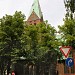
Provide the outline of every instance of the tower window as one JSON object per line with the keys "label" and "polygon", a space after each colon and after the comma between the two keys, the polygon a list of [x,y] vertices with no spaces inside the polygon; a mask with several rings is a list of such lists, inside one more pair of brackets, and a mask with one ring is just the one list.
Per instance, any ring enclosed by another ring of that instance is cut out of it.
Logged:
{"label": "tower window", "polygon": [[36,23],[33,24],[36,25]]}

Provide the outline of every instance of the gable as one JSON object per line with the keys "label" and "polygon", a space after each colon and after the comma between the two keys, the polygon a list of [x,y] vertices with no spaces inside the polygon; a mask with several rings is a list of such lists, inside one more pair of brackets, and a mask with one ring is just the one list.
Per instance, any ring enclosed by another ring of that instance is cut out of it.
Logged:
{"label": "gable", "polygon": [[40,19],[36,14],[34,11],[33,11],[31,15],[29,17],[27,21],[31,21],[35,20]]}

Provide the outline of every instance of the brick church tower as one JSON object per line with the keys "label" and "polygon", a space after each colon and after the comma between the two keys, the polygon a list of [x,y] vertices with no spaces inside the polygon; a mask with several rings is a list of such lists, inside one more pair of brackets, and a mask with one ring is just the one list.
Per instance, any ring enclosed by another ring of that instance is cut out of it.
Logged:
{"label": "brick church tower", "polygon": [[39,1],[40,0],[34,0],[34,1],[31,8],[29,16],[27,20],[27,24],[30,25],[35,25],[41,22],[43,22],[43,17],[40,6]]}

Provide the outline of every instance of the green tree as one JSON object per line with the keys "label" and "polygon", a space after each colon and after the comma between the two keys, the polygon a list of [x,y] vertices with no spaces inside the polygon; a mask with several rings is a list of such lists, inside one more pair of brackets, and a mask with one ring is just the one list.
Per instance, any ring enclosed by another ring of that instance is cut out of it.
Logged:
{"label": "green tree", "polygon": [[[52,71],[48,73],[50,74],[51,72],[51,75],[55,74],[56,68],[56,63],[57,61],[58,55],[60,55],[59,48],[58,49],[59,45],[58,40],[56,38],[56,34],[55,36],[56,30],[52,26],[46,23],[47,24],[43,23],[41,23],[37,25],[26,25],[25,27],[24,34],[23,34],[21,39],[22,45],[22,49],[19,54],[20,58],[22,56],[26,58],[24,59],[28,59],[32,61],[28,61],[28,63],[32,63],[31,62],[37,67],[36,72],[37,72],[36,75],[39,74],[40,71],[38,70],[44,70],[45,67],[40,63],[47,64],[50,66],[51,66],[49,71]],[[54,67],[50,65],[54,65],[55,67]],[[38,67],[40,66],[44,68],[42,68]],[[42,73],[43,75],[43,72]]]}
{"label": "green tree", "polygon": [[75,20],[70,18],[69,19],[65,19],[64,21],[64,25],[60,26],[59,25],[60,32],[62,33],[63,41],[64,39],[64,44],[67,45],[72,46],[72,48],[75,48]]}
{"label": "green tree", "polygon": [[74,43],[75,45],[75,18],[72,16],[74,16],[75,8],[75,0],[64,0],[66,11],[67,16],[66,16],[64,20],[64,24],[62,26],[58,26],[62,35],[62,36],[64,43],[62,44],[72,46],[73,49],[75,47]]}
{"label": "green tree", "polygon": [[[6,60],[6,64],[5,64],[7,67],[7,75],[9,74],[11,62],[15,59],[16,59],[17,55],[17,54],[21,48],[21,45],[20,38],[23,32],[24,28],[24,16],[21,12],[17,12],[17,10],[13,16],[9,15],[3,16],[4,17],[0,19],[0,55],[2,60],[3,58],[6,59],[2,62],[0,63],[4,63],[5,61]],[[2,66],[6,67],[3,65],[2,65]],[[1,75],[3,75],[2,73]]]}
{"label": "green tree", "polygon": [[75,0],[64,0],[65,7],[67,12],[66,15],[68,17],[74,18],[72,17],[74,17],[75,7]]}

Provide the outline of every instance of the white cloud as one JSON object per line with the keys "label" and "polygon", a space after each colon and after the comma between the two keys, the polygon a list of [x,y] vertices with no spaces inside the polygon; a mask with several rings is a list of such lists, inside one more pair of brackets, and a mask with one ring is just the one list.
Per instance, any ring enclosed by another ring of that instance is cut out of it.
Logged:
{"label": "white cloud", "polygon": [[[42,12],[43,12],[44,19],[49,21],[50,24],[56,27],[58,26],[56,25],[62,24],[65,12],[64,4],[63,0],[39,0]],[[28,15],[30,11],[30,9],[34,0],[0,0],[0,17],[4,16],[6,14],[14,14],[15,11],[17,10],[18,11],[22,11],[28,18]]]}
{"label": "white cloud", "polygon": [[9,12],[10,4],[10,0],[0,0],[0,17],[4,16],[5,14]]}

